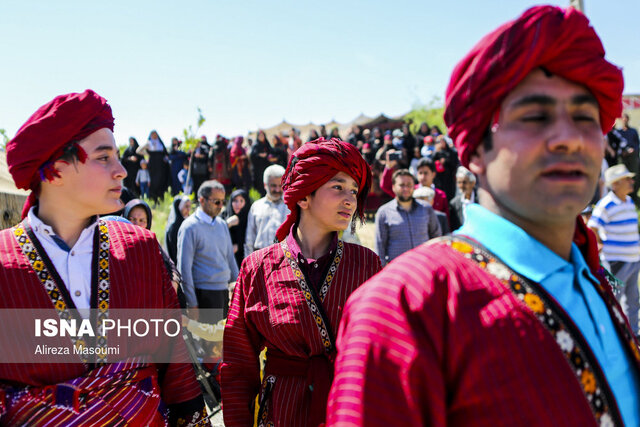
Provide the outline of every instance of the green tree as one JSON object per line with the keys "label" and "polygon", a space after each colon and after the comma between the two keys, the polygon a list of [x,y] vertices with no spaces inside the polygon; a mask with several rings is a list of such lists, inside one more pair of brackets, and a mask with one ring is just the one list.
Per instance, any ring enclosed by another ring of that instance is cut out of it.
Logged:
{"label": "green tree", "polygon": [[0,128],[0,144],[3,149],[7,148],[6,147],[7,142],[8,143],[10,138],[8,136],[5,129]]}
{"label": "green tree", "polygon": [[197,110],[198,114],[195,130],[191,124],[187,128],[183,129],[183,135],[184,139],[182,147],[184,151],[188,152],[193,149],[196,145],[199,139],[198,134],[199,130],[205,122],[206,120],[202,113],[201,109],[198,106]]}
{"label": "green tree", "polygon": [[410,122],[410,130],[415,134],[419,129],[421,123],[425,122],[430,126],[437,126],[444,132],[446,132],[446,126],[444,120],[444,107],[441,98],[437,97],[433,97],[427,104],[415,103],[411,111],[404,116],[405,122]]}

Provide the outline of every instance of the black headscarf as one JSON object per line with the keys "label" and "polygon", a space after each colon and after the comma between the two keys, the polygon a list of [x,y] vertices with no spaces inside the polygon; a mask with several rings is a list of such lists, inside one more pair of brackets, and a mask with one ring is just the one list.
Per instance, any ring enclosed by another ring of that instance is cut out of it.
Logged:
{"label": "black headscarf", "polygon": [[177,237],[179,229],[185,218],[182,215],[180,211],[180,206],[185,199],[189,200],[189,196],[176,196],[174,199],[165,230],[165,243],[169,256],[177,264]]}
{"label": "black headscarf", "polygon": [[235,197],[240,196],[245,199],[245,205],[237,215],[239,219],[239,224],[230,228],[229,231],[231,235],[232,243],[239,245],[238,246],[238,250],[235,254],[235,256],[239,266],[244,258],[244,245],[246,234],[248,215],[251,205],[251,201],[246,190],[242,189],[239,189],[232,192],[229,198],[225,211],[222,216],[225,220],[235,214],[232,206],[232,202]]}
{"label": "black headscarf", "polygon": [[147,203],[140,199],[133,199],[126,204],[122,216],[128,219],[130,212],[136,207],[140,206],[146,211],[148,220],[147,225],[147,229],[150,230],[152,222],[152,214],[151,209]]}

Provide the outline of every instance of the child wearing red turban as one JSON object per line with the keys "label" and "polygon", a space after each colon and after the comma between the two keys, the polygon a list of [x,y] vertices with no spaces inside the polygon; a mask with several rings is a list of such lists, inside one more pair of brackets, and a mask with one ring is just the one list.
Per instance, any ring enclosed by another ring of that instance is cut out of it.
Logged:
{"label": "child wearing red turban", "polygon": [[[91,90],[56,97],[35,112],[7,145],[7,164],[17,187],[32,190],[23,211],[23,222],[0,232],[0,309],[31,309],[34,315],[81,321],[79,310],[90,310],[97,337],[59,337],[59,353],[72,355],[62,363],[51,363],[51,355],[33,356],[34,363],[0,363],[0,425],[98,425],[107,422],[120,425],[184,425],[189,422],[205,423],[206,415],[203,399],[191,365],[183,362],[188,360],[184,343],[158,339],[127,343],[127,349],[117,355],[109,351],[113,335],[100,335],[100,326],[115,309],[176,309],[178,301],[154,235],[148,230],[126,223],[102,220],[97,216],[121,209],[120,193],[126,172],[120,163],[113,133],[114,120],[106,100]],[[32,322],[23,322],[11,332],[21,340],[13,347],[2,341],[0,347],[20,353],[21,345],[35,340]],[[164,355],[170,360],[184,363],[153,363],[153,356]],[[79,357],[76,349],[90,352]]]}
{"label": "child wearing red turban", "polygon": [[[333,377],[334,339],[346,299],[359,285],[379,271],[381,261],[370,249],[341,241],[339,233],[347,228],[355,217],[363,218],[364,203],[371,185],[371,170],[356,147],[337,139],[319,139],[306,144],[294,152],[283,178],[284,200],[291,212],[276,234],[278,243],[253,253],[244,260],[236,286],[225,330],[222,375],[222,389],[225,426],[249,426],[253,418],[253,402],[259,397],[259,425],[304,426],[317,426],[324,421],[328,392]],[[267,352],[264,379],[261,384],[258,355],[266,346]]]}

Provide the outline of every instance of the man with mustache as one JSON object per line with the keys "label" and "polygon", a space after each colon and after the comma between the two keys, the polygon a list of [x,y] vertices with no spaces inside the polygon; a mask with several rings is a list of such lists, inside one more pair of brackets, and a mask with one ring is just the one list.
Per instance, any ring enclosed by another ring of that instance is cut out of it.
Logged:
{"label": "man with mustache", "polygon": [[357,290],[347,303],[338,339],[336,374],[329,400],[327,425],[353,426],[440,425],[640,425],[640,351],[611,289],[612,276],[599,266],[596,238],[578,216],[594,194],[604,150],[604,136],[621,112],[622,71],[605,60],[602,44],[586,17],[571,7],[536,6],[483,38],[454,69],[446,94],[445,118],[462,164],[477,175],[479,204],[468,205],[466,223],[452,236],[427,243],[405,254]]}
{"label": "man with mustache", "polygon": [[392,188],[395,195],[394,199],[378,208],[375,218],[375,244],[376,252],[380,258],[383,266],[387,264],[400,255],[435,237],[442,236],[442,231],[433,208],[428,204],[413,198],[414,186],[414,179],[408,169],[399,169],[392,174]]}
{"label": "man with mustache", "polygon": [[248,215],[245,248],[245,257],[257,250],[264,248],[273,244],[278,227],[282,224],[289,213],[289,209],[282,199],[282,190],[281,181],[285,171],[283,167],[279,165],[271,165],[264,170],[263,179],[266,195],[252,204]]}

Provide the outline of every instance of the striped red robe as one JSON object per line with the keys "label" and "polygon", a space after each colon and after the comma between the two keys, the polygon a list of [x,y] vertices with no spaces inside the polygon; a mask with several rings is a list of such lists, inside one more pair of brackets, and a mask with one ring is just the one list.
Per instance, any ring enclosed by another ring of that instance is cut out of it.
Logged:
{"label": "striped red robe", "polygon": [[424,244],[398,258],[353,294],[347,305],[339,334],[335,376],[327,407],[327,426],[596,426],[595,418],[579,382],[555,339],[527,306],[496,278],[442,242],[432,245]]}
{"label": "striped red robe", "polygon": [[[158,243],[150,231],[122,222],[106,221],[110,241],[109,256],[110,287],[109,308],[114,309],[136,308],[143,309],[156,309],[178,307],[177,297],[162,259]],[[52,309],[53,317],[57,317],[50,298],[18,245],[11,229],[0,230],[0,289],[2,293],[0,300],[0,309],[30,308],[35,309]],[[83,363],[51,364],[6,364],[0,364],[0,394],[3,387],[30,386],[40,387],[69,381],[94,374]],[[197,412],[204,408],[198,383],[191,364],[177,363],[174,364],[150,365],[153,370],[152,374],[158,378],[163,403],[170,406],[170,415],[182,409],[176,405],[194,407]],[[167,350],[160,340],[137,340],[144,348],[139,348],[129,354],[148,355]],[[172,350],[177,360],[187,360],[186,349],[182,341],[178,341],[178,346]],[[131,399],[135,399],[135,387],[126,387],[122,390],[121,403],[126,402],[131,393]],[[10,413],[4,417],[0,414],[0,424],[7,422],[5,418],[20,409],[10,408]],[[101,371],[111,369],[113,365],[106,364]],[[163,404],[155,410],[162,411]],[[91,424],[89,420],[81,424]]]}
{"label": "striped red robe", "polygon": [[[324,350],[317,327],[289,264],[280,245],[276,244],[251,254],[243,261],[225,328],[222,374],[222,393],[224,420],[227,427],[252,425],[254,417],[254,403],[256,396],[264,390],[264,383],[261,387],[258,355],[266,346],[269,351],[276,350],[289,356],[293,359],[308,360],[314,356],[324,355]],[[343,308],[348,297],[357,287],[380,270],[380,260],[374,252],[361,246],[344,243],[344,254],[323,304],[334,335],[338,329]],[[268,404],[268,420],[276,426],[296,427],[308,425],[309,411],[309,381],[306,377],[277,375]],[[322,399],[324,405],[327,395],[319,396],[317,392],[312,399]],[[264,372],[270,373],[269,355]],[[327,378],[329,385],[332,378]]]}

